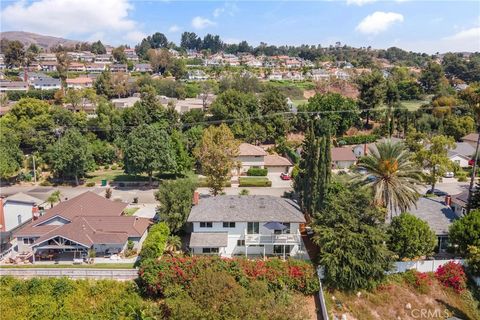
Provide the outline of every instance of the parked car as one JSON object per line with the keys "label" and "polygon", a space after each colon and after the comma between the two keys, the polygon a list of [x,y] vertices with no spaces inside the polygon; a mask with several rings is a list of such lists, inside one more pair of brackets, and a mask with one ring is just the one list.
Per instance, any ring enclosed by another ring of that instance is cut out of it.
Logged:
{"label": "parked car", "polygon": [[454,172],[445,172],[444,177],[447,178],[453,178],[454,176]]}
{"label": "parked car", "polygon": [[426,193],[428,195],[432,195],[432,194],[436,196],[440,196],[442,197],[448,195],[448,193],[440,190],[438,189],[434,189],[433,192],[430,188]]}
{"label": "parked car", "polygon": [[291,180],[291,179],[290,175],[283,173],[281,173],[280,178],[283,180]]}

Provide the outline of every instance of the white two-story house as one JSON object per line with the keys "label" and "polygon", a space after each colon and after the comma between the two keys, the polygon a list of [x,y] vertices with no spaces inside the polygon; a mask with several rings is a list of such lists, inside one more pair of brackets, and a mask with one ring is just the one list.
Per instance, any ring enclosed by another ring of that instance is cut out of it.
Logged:
{"label": "white two-story house", "polygon": [[238,155],[234,159],[238,165],[232,172],[233,175],[240,175],[246,173],[251,168],[263,168],[267,169],[269,174],[289,173],[293,165],[287,158],[276,155],[269,155],[263,148],[247,143],[240,143]]}
{"label": "white two-story house", "polygon": [[239,196],[224,195],[214,197],[202,198],[193,206],[187,221],[194,226],[190,238],[189,246],[194,254],[215,254],[223,257],[242,256],[250,257],[254,256],[267,257],[265,256],[295,257],[302,258],[306,257],[300,231],[300,225],[306,222],[304,217],[297,204],[288,199],[265,195]]}

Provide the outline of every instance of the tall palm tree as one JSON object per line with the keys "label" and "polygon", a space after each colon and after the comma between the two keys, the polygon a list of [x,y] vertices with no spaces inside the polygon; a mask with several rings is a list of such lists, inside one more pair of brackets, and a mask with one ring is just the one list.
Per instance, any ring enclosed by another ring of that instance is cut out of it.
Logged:
{"label": "tall palm tree", "polygon": [[173,256],[173,253],[180,249],[182,245],[182,242],[180,237],[176,235],[171,235],[167,238],[165,251],[171,255]]}
{"label": "tall palm tree", "polygon": [[418,187],[421,183],[421,169],[411,159],[411,154],[403,143],[395,143],[388,139],[387,141],[376,144],[376,149],[370,147],[370,154],[360,159],[358,165],[359,169],[367,171],[366,175],[356,178],[356,182],[361,185],[372,188],[374,195],[374,200],[376,204],[385,207],[390,213],[391,218],[394,212],[404,212],[411,208],[416,202],[419,196]]}

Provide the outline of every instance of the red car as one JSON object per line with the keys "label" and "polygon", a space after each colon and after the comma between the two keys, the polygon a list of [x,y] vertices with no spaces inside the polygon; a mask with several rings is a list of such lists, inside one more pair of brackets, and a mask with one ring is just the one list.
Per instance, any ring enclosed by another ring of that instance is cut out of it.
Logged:
{"label": "red car", "polygon": [[291,178],[288,174],[282,173],[281,172],[280,178],[283,180],[291,180]]}

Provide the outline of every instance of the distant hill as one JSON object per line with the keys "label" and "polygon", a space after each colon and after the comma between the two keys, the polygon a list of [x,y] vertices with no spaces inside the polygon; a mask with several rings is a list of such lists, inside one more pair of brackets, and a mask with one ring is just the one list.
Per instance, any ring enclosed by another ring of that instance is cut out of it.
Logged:
{"label": "distant hill", "polygon": [[46,50],[56,46],[61,45],[68,47],[76,45],[78,43],[82,43],[82,41],[71,40],[57,37],[49,36],[42,35],[28,32],[18,31],[9,31],[5,32],[0,32],[0,39],[5,39],[13,41],[13,40],[17,40],[28,46],[33,43],[42,48]]}

